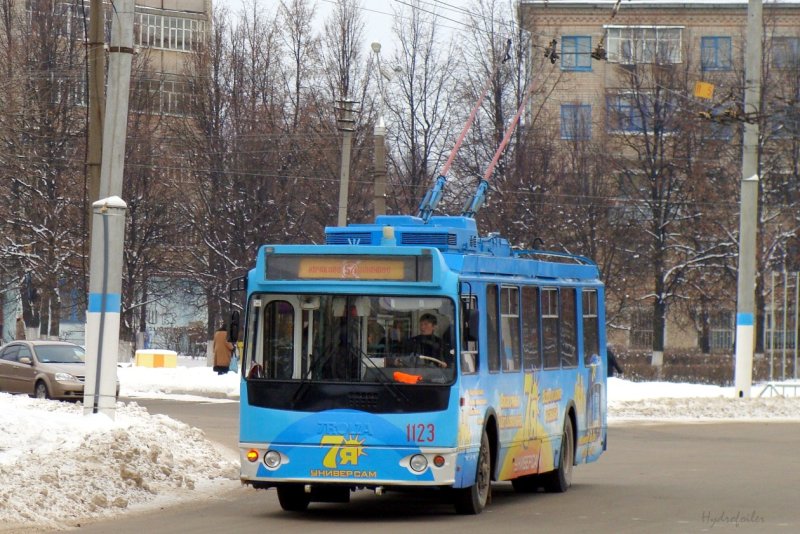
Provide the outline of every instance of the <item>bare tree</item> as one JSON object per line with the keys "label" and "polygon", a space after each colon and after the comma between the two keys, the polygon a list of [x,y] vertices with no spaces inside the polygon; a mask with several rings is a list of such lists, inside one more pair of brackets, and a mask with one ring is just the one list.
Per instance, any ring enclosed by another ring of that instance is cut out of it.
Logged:
{"label": "bare tree", "polygon": [[389,204],[396,212],[407,213],[414,211],[425,190],[430,186],[436,173],[453,141],[454,132],[458,123],[455,112],[459,84],[455,74],[457,70],[457,56],[452,44],[440,42],[435,19],[427,12],[419,8],[419,2],[414,0],[411,10],[401,11],[396,18],[393,31],[397,37],[399,46],[392,61],[401,71],[388,90],[388,113],[392,126],[387,139],[394,150],[388,155],[390,162],[390,185],[394,190],[394,197],[389,199]]}
{"label": "bare tree", "polygon": [[60,286],[64,281],[80,277],[80,226],[63,223],[81,219],[82,175],[76,162],[83,146],[83,122],[79,105],[83,97],[82,85],[83,55],[75,6],[41,0],[27,3],[25,17],[14,17],[15,3],[3,3],[0,12],[4,29],[0,53],[9,62],[3,66],[6,74],[3,102],[0,164],[7,201],[14,209],[4,215],[4,231],[0,239],[0,252],[11,278],[19,282],[23,315],[27,328],[37,328],[42,336],[58,336],[61,315]]}

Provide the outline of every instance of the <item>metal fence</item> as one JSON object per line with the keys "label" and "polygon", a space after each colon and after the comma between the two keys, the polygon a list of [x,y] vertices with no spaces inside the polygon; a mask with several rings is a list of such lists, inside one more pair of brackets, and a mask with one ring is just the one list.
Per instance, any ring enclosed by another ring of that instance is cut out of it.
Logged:
{"label": "metal fence", "polygon": [[770,292],[765,304],[765,323],[763,345],[770,362],[770,380],[778,379],[782,380],[798,378],[798,304],[800,300],[800,272],[791,273],[784,271],[771,273],[769,286]]}

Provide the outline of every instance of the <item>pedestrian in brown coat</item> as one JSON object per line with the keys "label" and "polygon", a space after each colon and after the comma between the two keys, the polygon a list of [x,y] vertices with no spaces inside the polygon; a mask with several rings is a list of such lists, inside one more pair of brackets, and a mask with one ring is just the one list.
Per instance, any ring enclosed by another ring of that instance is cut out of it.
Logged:
{"label": "pedestrian in brown coat", "polygon": [[234,345],[228,341],[228,334],[226,325],[224,323],[215,333],[213,339],[213,345],[214,361],[213,370],[220,375],[225,374],[229,371]]}
{"label": "pedestrian in brown coat", "polygon": [[16,319],[15,332],[15,340],[22,340],[26,339],[25,330],[25,324],[22,317],[18,316]]}

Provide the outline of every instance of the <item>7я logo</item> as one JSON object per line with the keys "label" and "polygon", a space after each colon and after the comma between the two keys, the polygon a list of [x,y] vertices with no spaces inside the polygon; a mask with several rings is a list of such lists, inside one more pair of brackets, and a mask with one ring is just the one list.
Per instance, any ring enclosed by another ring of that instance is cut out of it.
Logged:
{"label": "7\u044f logo", "polygon": [[358,464],[358,458],[366,454],[363,449],[362,445],[365,440],[359,440],[357,436],[351,436],[347,439],[342,435],[323,435],[319,445],[327,445],[331,447],[325,455],[322,463],[326,467],[332,469],[338,468],[341,465],[349,464],[354,466]]}

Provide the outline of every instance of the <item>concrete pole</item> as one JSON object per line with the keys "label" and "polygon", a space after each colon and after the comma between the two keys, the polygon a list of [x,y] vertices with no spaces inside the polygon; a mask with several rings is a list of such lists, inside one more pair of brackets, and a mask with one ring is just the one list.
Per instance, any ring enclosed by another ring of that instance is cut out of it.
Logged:
{"label": "concrete pole", "polygon": [[[89,115],[87,157],[87,166],[89,186],[89,205],[99,200],[103,134],[105,74],[105,57],[104,12],[102,0],[92,0],[90,9],[89,48],[89,77],[88,81]],[[92,212],[90,207],[89,216]]]}
{"label": "concrete pole", "polygon": [[120,197],[115,196],[94,202],[90,272],[90,288],[87,313],[86,340],[86,372],[84,394],[84,414],[103,413],[114,419],[116,404],[116,389],[121,299],[121,282],[126,205]]}
{"label": "concrete pole", "polygon": [[121,198],[122,192],[133,40],[134,0],[118,0],[113,11],[111,45],[109,49],[109,77],[103,140],[100,195],[104,199],[94,202],[86,333],[86,373],[84,399],[84,414],[102,413],[114,419],[116,406],[116,367],[118,356],[123,250],[126,204]]}
{"label": "concrete pole", "polygon": [[343,131],[340,178],[340,183],[338,209],[338,220],[337,225],[342,227],[347,225],[348,193],[349,191],[349,178],[351,153],[352,135],[354,129],[353,110],[353,106],[354,102],[349,100],[343,100],[341,110],[343,115],[339,122],[339,129]]}
{"label": "concrete pole", "polygon": [[[755,297],[756,275],[756,240],[758,209],[758,148],[759,128],[756,120],[752,125],[749,121],[744,124],[740,213],[740,241],[738,263],[737,314],[735,368],[735,386],[736,396],[740,398],[749,398],[751,393],[753,358],[755,339]],[[762,60],[762,0],[749,0],[746,34],[745,71],[745,96],[744,107],[745,117],[756,117],[760,109],[761,72]]]}
{"label": "concrete pole", "polygon": [[377,217],[386,213],[386,157],[385,140],[386,128],[381,117],[376,125],[374,129],[374,162],[375,166],[374,175],[374,216]]}
{"label": "concrete pole", "polygon": [[135,0],[121,0],[115,3],[116,9],[112,11],[112,34],[109,55],[108,84],[106,110],[103,132],[103,152],[99,198],[104,198],[122,195],[122,180],[123,176],[129,102],[129,93],[133,52],[133,29]]}

